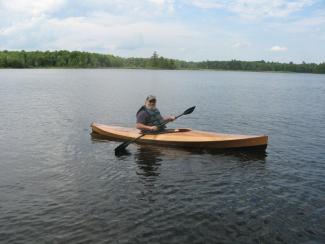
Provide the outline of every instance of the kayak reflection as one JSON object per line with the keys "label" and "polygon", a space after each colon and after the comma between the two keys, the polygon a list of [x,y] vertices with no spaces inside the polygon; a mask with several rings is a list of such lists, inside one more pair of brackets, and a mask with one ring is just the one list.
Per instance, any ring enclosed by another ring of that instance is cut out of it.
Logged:
{"label": "kayak reflection", "polygon": [[138,175],[142,175],[147,177],[150,176],[157,176],[160,174],[159,171],[159,166],[161,165],[162,157],[161,159],[162,153],[160,149],[156,147],[144,146],[139,146],[135,154],[135,161],[137,162],[139,169],[137,172]]}
{"label": "kayak reflection", "polygon": [[[267,152],[263,149],[254,148],[242,150],[243,149],[201,149],[181,147],[172,147],[155,145],[145,144],[136,144],[137,149],[135,157],[136,161],[141,164],[145,163],[150,166],[155,166],[153,165],[161,161],[162,161],[162,156],[166,156],[170,158],[179,158],[186,155],[193,154],[204,154],[215,155],[234,156],[239,159],[243,162],[252,161],[260,161],[260,163],[264,163],[267,156]],[[119,140],[113,140],[99,135],[95,133],[91,133],[91,137],[93,141],[113,141],[115,142]],[[124,150],[121,154],[116,156],[129,156],[133,154],[128,150]]]}
{"label": "kayak reflection", "polygon": [[158,162],[162,161],[162,157],[163,158],[173,159],[182,158],[189,155],[195,155],[202,154],[224,156],[233,156],[237,158],[242,162],[253,161],[260,161],[260,163],[265,163],[265,158],[266,160],[267,155],[266,151],[262,150],[248,150],[244,151],[240,150],[235,150],[227,149],[229,150],[203,149],[186,148],[178,147],[168,147],[155,145],[143,144],[138,144],[137,146],[136,159],[141,159],[141,163],[145,162],[146,160],[150,160],[147,162],[154,162],[155,159]]}

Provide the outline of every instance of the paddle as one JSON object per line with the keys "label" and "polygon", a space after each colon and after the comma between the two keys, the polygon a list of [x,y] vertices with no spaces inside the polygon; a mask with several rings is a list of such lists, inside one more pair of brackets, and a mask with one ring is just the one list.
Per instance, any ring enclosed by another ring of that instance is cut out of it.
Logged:
{"label": "paddle", "polygon": [[[147,134],[145,133],[142,134],[136,138],[132,139],[133,140],[126,141],[121,144],[117,147],[115,149],[115,155],[119,155],[125,150],[128,145],[136,141],[145,135]],[[184,115],[186,115],[190,114],[194,111],[195,107],[194,105],[193,107],[189,108],[186,110],[181,114],[175,117],[175,119],[176,119]],[[158,128],[163,126],[170,122],[168,119],[167,121],[165,121],[156,127],[158,127]]]}

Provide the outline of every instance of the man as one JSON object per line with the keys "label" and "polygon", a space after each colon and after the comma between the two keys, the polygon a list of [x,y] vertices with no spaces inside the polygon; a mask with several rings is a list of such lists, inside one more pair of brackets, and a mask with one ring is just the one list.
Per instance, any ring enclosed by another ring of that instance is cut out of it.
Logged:
{"label": "man", "polygon": [[155,96],[151,95],[149,95],[146,99],[145,104],[138,111],[136,115],[137,118],[136,127],[138,129],[145,133],[159,132],[165,130],[166,126],[159,127],[160,124],[166,121],[171,121],[175,120],[175,117],[171,116],[170,116],[163,118],[160,113],[158,109],[156,107],[156,102],[157,100]]}

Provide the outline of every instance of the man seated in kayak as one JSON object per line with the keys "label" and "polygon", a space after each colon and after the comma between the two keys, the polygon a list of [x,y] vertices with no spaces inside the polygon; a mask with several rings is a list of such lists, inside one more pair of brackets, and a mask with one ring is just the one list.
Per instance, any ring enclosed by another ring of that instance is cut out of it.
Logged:
{"label": "man seated in kayak", "polygon": [[164,130],[167,126],[158,126],[162,123],[166,121],[171,121],[175,120],[175,117],[171,116],[166,117],[162,117],[159,111],[156,107],[156,102],[157,100],[155,96],[151,95],[149,95],[146,99],[145,104],[138,111],[136,115],[137,119],[136,126],[136,128],[140,130],[144,133],[160,132]]}

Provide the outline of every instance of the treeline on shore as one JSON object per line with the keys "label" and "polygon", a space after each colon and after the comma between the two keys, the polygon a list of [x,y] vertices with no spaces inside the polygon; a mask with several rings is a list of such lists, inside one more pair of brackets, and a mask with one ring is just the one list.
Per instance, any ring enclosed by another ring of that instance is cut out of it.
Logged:
{"label": "treeline on shore", "polygon": [[304,73],[325,73],[325,62],[319,64],[313,63],[305,63],[297,64],[290,62],[291,63],[286,63],[259,61],[241,61],[237,60],[225,61],[212,61],[190,62],[179,60],[165,58],[154,52],[152,56],[148,58],[124,58],[108,54],[104,54],[75,51],[68,51],[64,50],[60,51],[9,51],[5,50],[0,52],[0,68],[111,68],[137,68],[160,69],[200,69],[223,70],[263,71],[295,72]]}

